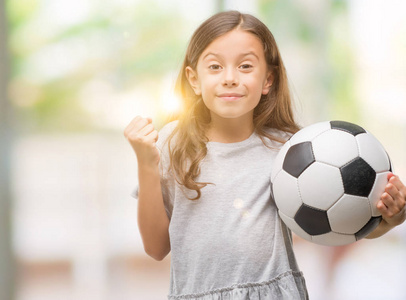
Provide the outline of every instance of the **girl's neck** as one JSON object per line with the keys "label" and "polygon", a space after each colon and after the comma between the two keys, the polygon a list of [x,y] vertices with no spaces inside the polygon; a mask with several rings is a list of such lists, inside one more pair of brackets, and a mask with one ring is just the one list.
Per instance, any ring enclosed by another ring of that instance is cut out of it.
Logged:
{"label": "girl's neck", "polygon": [[211,123],[209,128],[206,134],[210,142],[232,143],[239,142],[243,141],[249,138],[252,134],[254,130],[254,126],[252,118],[248,118],[244,120],[238,119],[227,119],[217,118],[212,116]]}

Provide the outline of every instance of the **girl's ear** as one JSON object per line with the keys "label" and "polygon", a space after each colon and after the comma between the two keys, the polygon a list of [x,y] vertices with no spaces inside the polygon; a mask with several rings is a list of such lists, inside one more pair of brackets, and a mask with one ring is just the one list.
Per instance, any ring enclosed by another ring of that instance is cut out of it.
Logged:
{"label": "girl's ear", "polygon": [[189,83],[197,96],[200,96],[201,94],[200,82],[199,81],[197,76],[197,72],[194,70],[189,66],[185,68],[185,73]]}
{"label": "girl's ear", "polygon": [[267,95],[268,94],[270,90],[274,80],[274,76],[273,76],[272,72],[268,72],[267,77],[264,83],[262,93],[263,95]]}

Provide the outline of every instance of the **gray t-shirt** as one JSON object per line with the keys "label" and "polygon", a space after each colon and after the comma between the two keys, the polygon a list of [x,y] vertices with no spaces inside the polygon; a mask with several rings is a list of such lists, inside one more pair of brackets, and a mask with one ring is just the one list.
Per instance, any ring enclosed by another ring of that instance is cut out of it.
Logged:
{"label": "gray t-shirt", "polygon": [[161,181],[164,203],[170,222],[169,230],[171,247],[171,279],[168,300],[181,299],[205,300],[224,299],[290,299],[308,299],[305,281],[297,266],[293,251],[290,231],[279,218],[275,204],[270,195],[270,179],[273,163],[281,144],[267,140],[272,149],[265,146],[257,134],[253,134],[245,141],[234,143],[225,143],[211,142],[207,143],[208,153],[201,163],[201,173],[196,181],[214,183],[208,185],[201,190],[201,199],[192,201],[186,198],[197,194],[179,185],[168,170],[169,156],[166,140],[177,124],[176,120],[168,124],[160,131],[157,146],[161,152]]}

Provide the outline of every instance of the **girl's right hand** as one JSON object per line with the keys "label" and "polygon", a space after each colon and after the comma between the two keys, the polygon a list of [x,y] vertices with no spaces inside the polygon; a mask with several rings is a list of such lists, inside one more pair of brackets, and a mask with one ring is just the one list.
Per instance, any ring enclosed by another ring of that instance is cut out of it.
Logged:
{"label": "girl's right hand", "polygon": [[160,158],[158,149],[156,147],[156,143],[158,139],[158,133],[155,129],[152,123],[152,119],[148,118],[143,118],[137,115],[124,130],[124,135],[127,139],[135,152],[137,156],[139,166],[147,166],[154,167],[158,165]]}

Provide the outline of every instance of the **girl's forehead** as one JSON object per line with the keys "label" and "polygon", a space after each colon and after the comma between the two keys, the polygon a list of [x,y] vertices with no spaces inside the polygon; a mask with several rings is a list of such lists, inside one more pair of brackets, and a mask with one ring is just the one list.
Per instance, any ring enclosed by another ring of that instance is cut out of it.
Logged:
{"label": "girl's forehead", "polygon": [[250,32],[238,29],[235,29],[217,38],[206,47],[202,53],[200,58],[204,58],[211,54],[224,55],[230,56],[230,55],[234,54],[251,53],[259,57],[264,55],[264,48],[261,40],[257,36]]}

